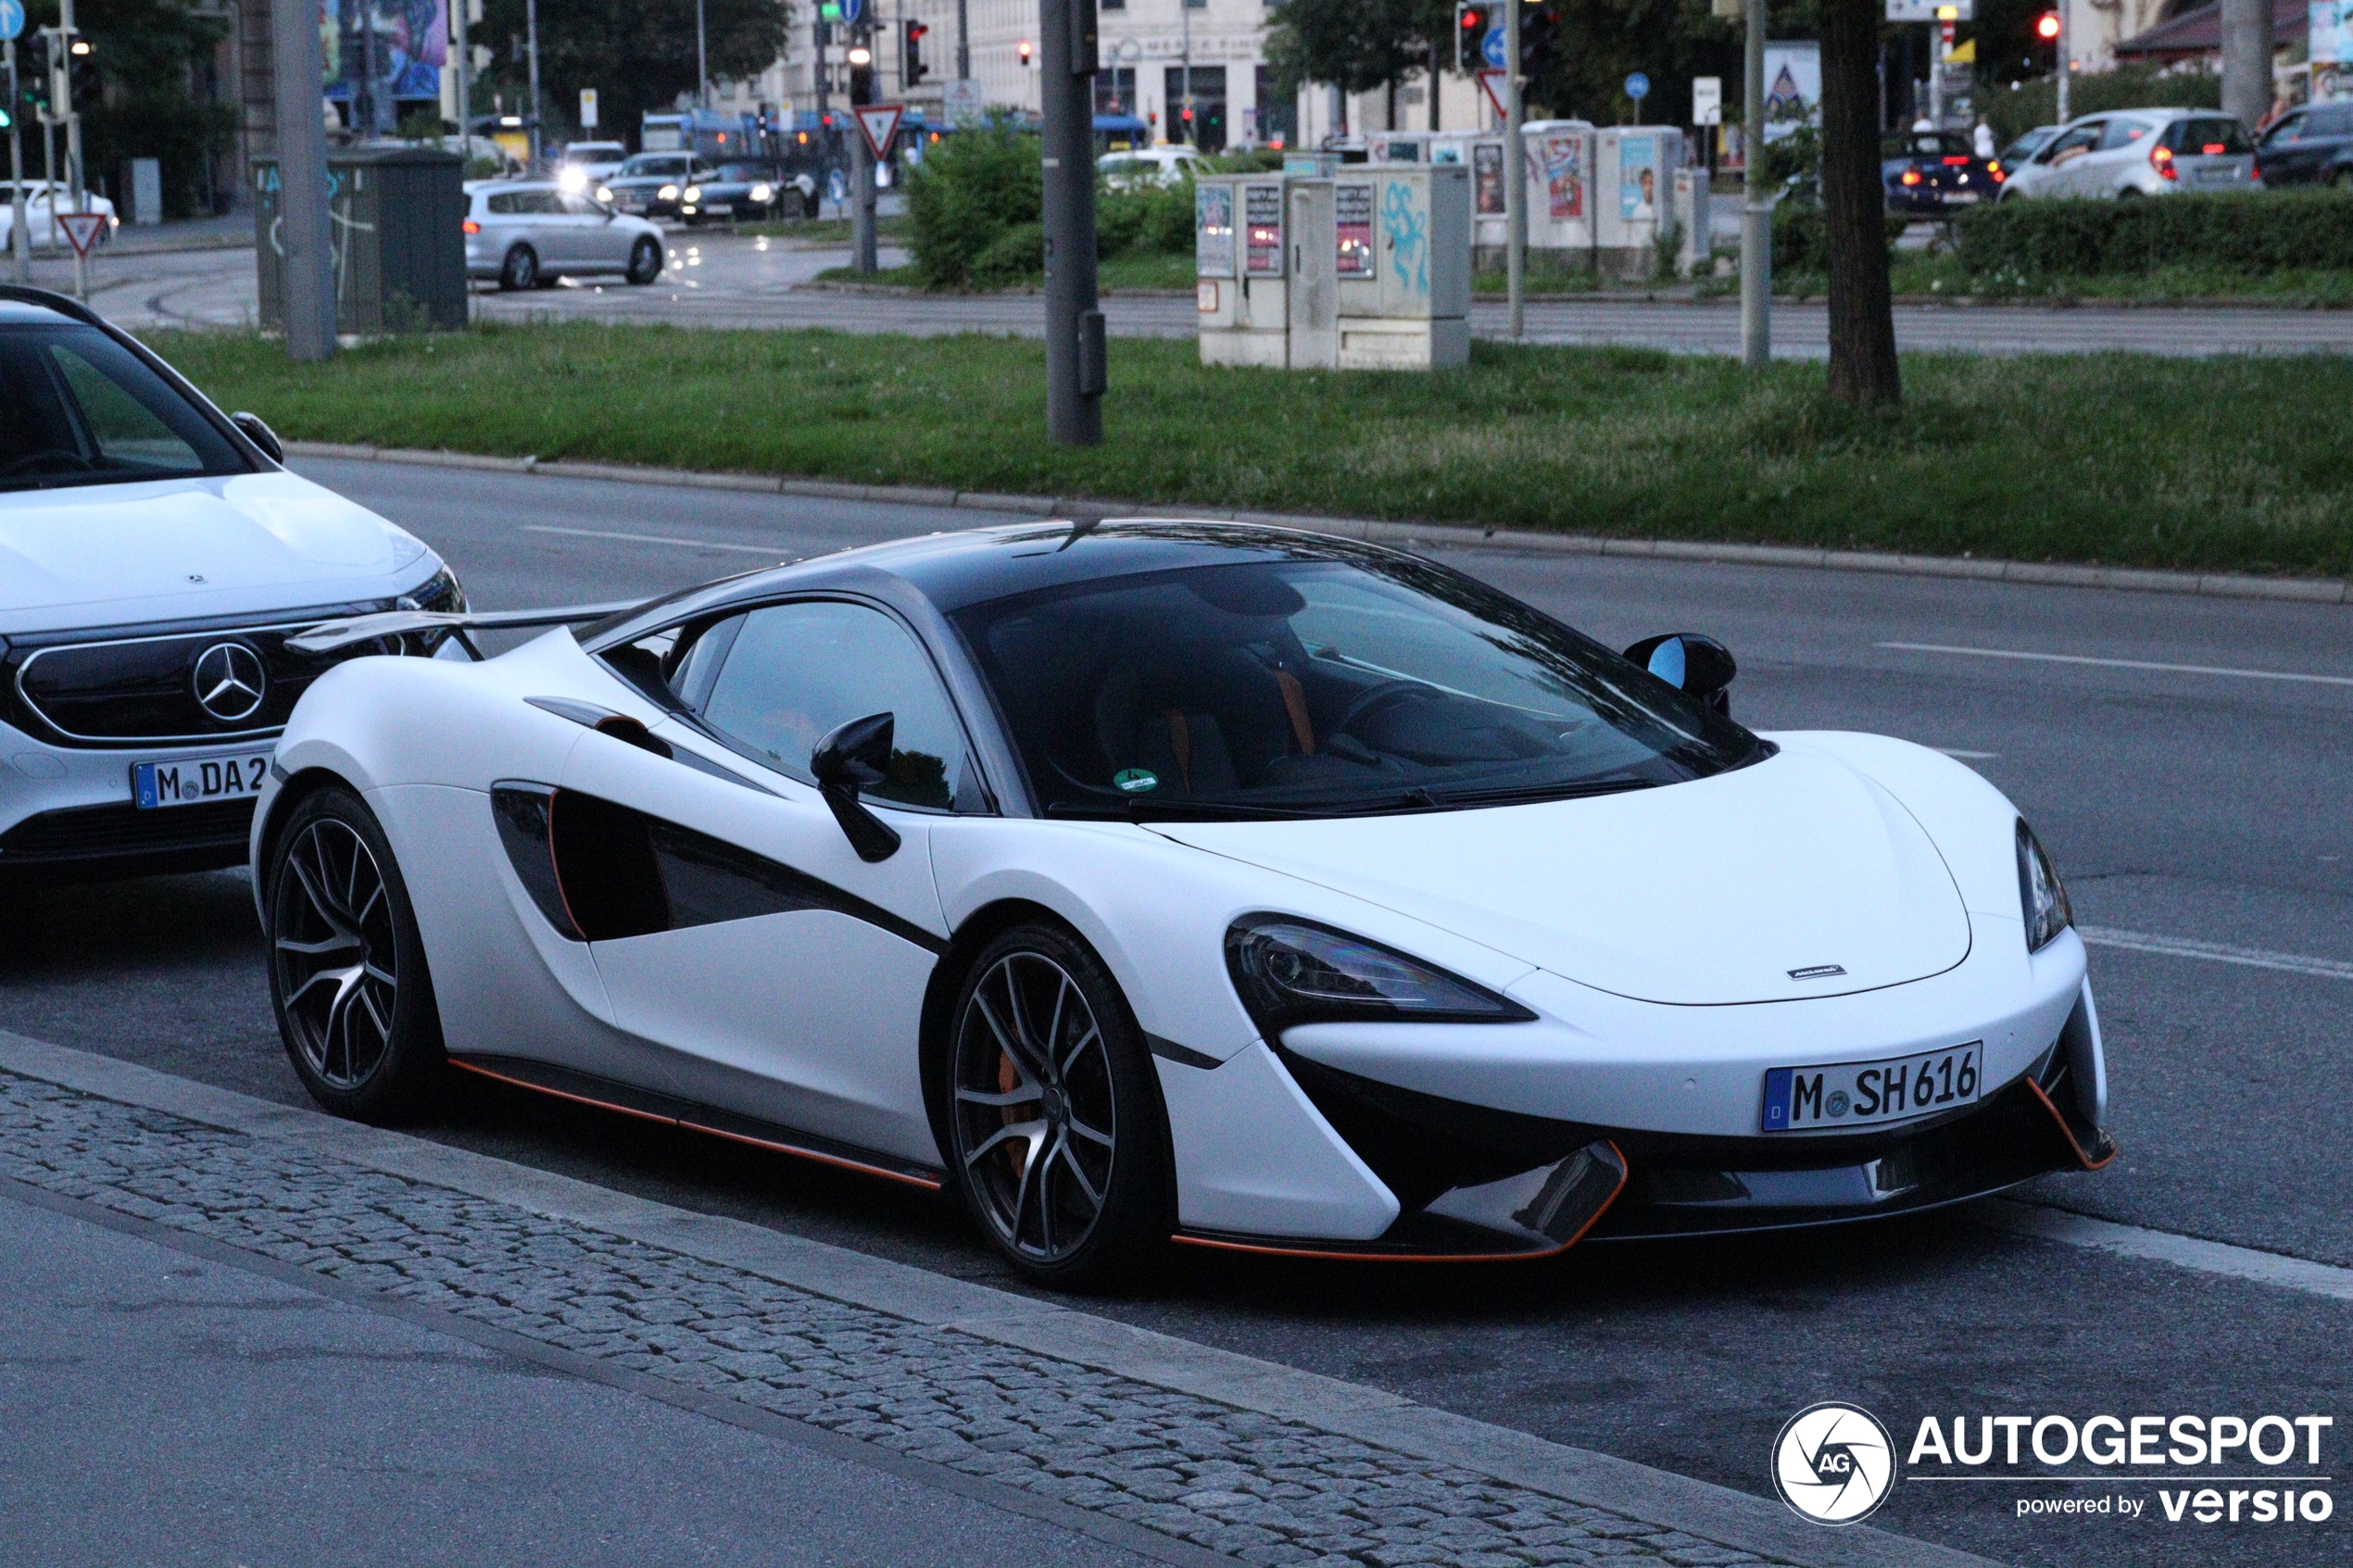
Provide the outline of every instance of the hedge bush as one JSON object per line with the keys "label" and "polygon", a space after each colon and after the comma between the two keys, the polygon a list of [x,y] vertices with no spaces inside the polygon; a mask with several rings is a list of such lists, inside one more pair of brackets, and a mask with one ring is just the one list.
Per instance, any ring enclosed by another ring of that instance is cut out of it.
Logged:
{"label": "hedge bush", "polygon": [[[1771,220],[1771,269],[1775,278],[1797,274],[1820,275],[1828,271],[1826,227],[1823,208],[1818,202],[1785,199],[1775,206]],[[1890,256],[1909,220],[1892,217],[1884,220]]]}
{"label": "hedge bush", "polygon": [[2353,269],[2353,193],[2293,192],[2200,194],[2119,200],[2073,199],[2012,200],[1968,212],[1957,222],[1958,256],[1964,269],[1974,276],[2032,279],[2057,276],[2132,275],[2171,267],[2196,268],[2239,275],[2259,275],[2288,270]]}
{"label": "hedge bush", "polygon": [[912,261],[925,285],[935,288],[987,287],[1038,272],[1042,265],[1042,238],[1033,243],[1027,268],[1008,273],[1003,270],[1020,252],[1025,230],[1042,235],[1042,179],[1038,138],[1000,123],[963,131],[941,141],[910,174],[906,184]]}

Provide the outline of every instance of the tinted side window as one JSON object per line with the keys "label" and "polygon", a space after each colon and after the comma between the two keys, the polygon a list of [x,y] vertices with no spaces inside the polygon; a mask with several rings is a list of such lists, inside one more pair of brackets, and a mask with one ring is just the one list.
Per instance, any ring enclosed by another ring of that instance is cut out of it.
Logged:
{"label": "tinted side window", "polygon": [[2244,154],[2252,150],[2243,128],[2237,119],[2216,117],[2182,121],[2170,133],[2174,151],[2184,156],[2210,156]]}
{"label": "tinted side window", "polygon": [[486,198],[487,211],[493,215],[512,215],[519,211],[517,194],[510,192],[494,194]]}
{"label": "tinted side window", "polygon": [[705,702],[703,717],[713,728],[758,752],[787,776],[812,783],[809,759],[819,739],[841,723],[887,710],[896,716],[890,779],[865,793],[881,800],[943,809],[974,804],[971,770],[962,729],[925,652],[901,625],[880,610],[836,601],[807,601],[756,609],[745,618]]}
{"label": "tinted side window", "polygon": [[2151,127],[2143,122],[2129,119],[2120,119],[2106,122],[2096,150],[2107,151],[2132,145],[2148,135]]}

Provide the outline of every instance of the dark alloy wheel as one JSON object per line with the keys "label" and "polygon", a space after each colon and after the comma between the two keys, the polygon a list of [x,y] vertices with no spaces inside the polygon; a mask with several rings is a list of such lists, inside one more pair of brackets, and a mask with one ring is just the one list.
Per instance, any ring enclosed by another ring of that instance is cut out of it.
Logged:
{"label": "dark alloy wheel", "polygon": [[508,253],[503,261],[499,281],[501,289],[510,292],[529,290],[537,287],[539,282],[539,263],[535,253],[527,245],[516,245]]}
{"label": "dark alloy wheel", "polygon": [[639,239],[633,247],[626,273],[627,282],[641,286],[651,283],[661,271],[662,258],[661,246],[652,237],[647,236]]}
{"label": "dark alloy wheel", "polygon": [[950,1057],[953,1174],[976,1219],[1002,1252],[1031,1278],[1065,1288],[1087,1289],[1135,1283],[1149,1272],[1169,1234],[1174,1219],[1165,1123],[1149,1055],[1116,988],[1091,951],[1051,925],[1024,925],[1001,935],[977,956],[959,998]]}
{"label": "dark alloy wheel", "polygon": [[347,790],[333,786],[303,798],[281,833],[271,859],[267,909],[272,1000],[289,1058],[310,1095],[331,1111],[368,1121],[384,1120],[409,1111],[435,1080],[445,1060],[420,934],[388,844],[367,805]]}

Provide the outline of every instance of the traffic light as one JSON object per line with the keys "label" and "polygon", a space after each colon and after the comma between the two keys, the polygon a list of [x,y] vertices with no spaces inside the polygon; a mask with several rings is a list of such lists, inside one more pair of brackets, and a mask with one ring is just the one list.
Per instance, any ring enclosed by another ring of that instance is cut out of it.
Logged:
{"label": "traffic light", "polygon": [[1482,67],[1484,40],[1491,26],[1491,7],[1475,0],[1457,0],[1455,10],[1455,69],[1458,74],[1470,74]]}
{"label": "traffic light", "polygon": [[2046,43],[2056,43],[2061,31],[2060,18],[2056,11],[2043,13],[2035,20],[2034,31],[2037,37]]}
{"label": "traffic light", "polygon": [[1029,40],[1025,39],[1019,42],[1017,48],[1020,63],[1025,68],[1031,67],[1034,63],[1033,44]]}
{"label": "traffic light", "polygon": [[1550,2],[1524,5],[1520,24],[1523,73],[1530,82],[1547,80],[1553,69],[1558,19],[1554,6]]}
{"label": "traffic light", "polygon": [[912,87],[923,81],[927,74],[927,69],[922,56],[922,43],[929,31],[927,25],[919,20],[908,19],[903,22],[902,69],[904,85]]}
{"label": "traffic light", "polygon": [[847,51],[849,82],[849,100],[853,107],[866,106],[876,102],[873,51],[869,44],[862,40],[852,44]]}

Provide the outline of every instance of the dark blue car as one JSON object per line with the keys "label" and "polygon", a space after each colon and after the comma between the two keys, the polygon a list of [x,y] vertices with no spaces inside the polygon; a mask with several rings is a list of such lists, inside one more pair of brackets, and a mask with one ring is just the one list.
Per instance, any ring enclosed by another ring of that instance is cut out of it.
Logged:
{"label": "dark blue car", "polygon": [[1952,132],[1913,132],[1887,139],[1883,148],[1882,177],[1889,214],[1939,219],[1981,203],[1989,203],[1998,196],[2005,175],[1998,160],[1977,157],[1967,136]]}

